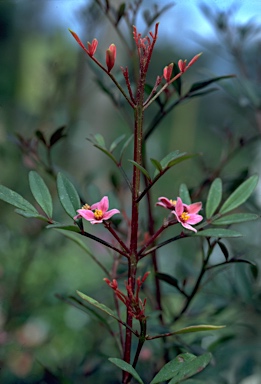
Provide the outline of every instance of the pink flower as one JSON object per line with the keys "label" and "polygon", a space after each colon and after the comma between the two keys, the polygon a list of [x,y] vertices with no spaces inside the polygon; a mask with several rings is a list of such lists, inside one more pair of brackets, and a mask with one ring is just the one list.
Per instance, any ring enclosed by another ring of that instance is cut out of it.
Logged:
{"label": "pink flower", "polygon": [[171,209],[171,210],[175,209],[176,204],[176,200],[172,200],[165,197],[160,197],[158,198],[159,202],[156,203],[156,206],[161,206],[167,209]]}
{"label": "pink flower", "polygon": [[73,218],[77,219],[81,217],[85,219],[86,220],[90,221],[91,224],[97,224],[109,219],[114,215],[121,212],[117,209],[113,209],[108,211],[109,205],[109,201],[107,196],[104,196],[101,200],[100,202],[96,203],[91,206],[86,205],[81,209],[77,210],[78,214],[78,215]]}
{"label": "pink flower", "polygon": [[176,217],[178,221],[185,228],[196,232],[198,231],[189,224],[193,224],[192,225],[199,223],[203,218],[202,216],[197,214],[200,210],[202,208],[202,204],[203,203],[199,202],[189,205],[183,204],[183,203],[180,197],[178,197],[176,203],[175,208],[172,212]]}
{"label": "pink flower", "polygon": [[108,70],[109,73],[112,69],[115,63],[116,57],[116,46],[113,44],[111,44],[107,50],[106,53],[106,62]]}
{"label": "pink flower", "polygon": [[167,82],[169,82],[170,81],[173,69],[173,65],[175,64],[172,63],[168,65],[169,66],[164,67],[163,74],[164,77]]}

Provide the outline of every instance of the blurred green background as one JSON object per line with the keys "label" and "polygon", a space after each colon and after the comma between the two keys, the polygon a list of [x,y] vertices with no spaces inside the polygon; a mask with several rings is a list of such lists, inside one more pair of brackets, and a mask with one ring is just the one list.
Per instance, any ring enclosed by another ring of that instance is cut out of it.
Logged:
{"label": "blurred green background", "polygon": [[[68,27],[77,32],[84,42],[97,37],[99,41],[97,57],[104,62],[106,49],[113,41],[117,46],[117,62],[113,71],[117,79],[121,77],[120,66],[130,65],[127,54],[116,32],[93,1],[12,1],[0,1],[0,182],[33,202],[28,183],[28,171],[34,169],[41,174],[52,192],[55,209],[55,217],[64,222],[69,222],[59,203],[54,178],[45,170],[49,160],[35,132],[40,131],[48,138],[59,128],[65,126],[66,137],[56,144],[52,154],[52,163],[55,170],[66,174],[89,203],[97,202],[103,195],[109,195],[112,209],[120,201],[129,214],[129,195],[122,186],[116,195],[115,188],[120,176],[111,162],[87,140],[92,134],[101,133],[109,144],[121,134],[130,135],[131,112],[125,107],[122,115],[115,107],[108,96],[102,92],[101,85],[111,89],[112,84],[90,61],[68,32]],[[192,83],[216,76],[235,74],[235,78],[214,83],[215,91],[181,104],[164,119],[148,141],[147,156],[160,159],[175,149],[201,155],[174,168],[152,189],[154,202],[160,196],[175,198],[181,183],[186,183],[193,194],[197,194],[198,186],[218,168],[231,149],[239,148],[223,167],[220,174],[228,193],[249,175],[260,172],[261,96],[260,25],[260,2],[250,1],[239,6],[217,1],[206,3],[176,0],[176,5],[160,17],[159,39],[152,60],[148,80],[152,85],[156,75],[161,75],[164,66],[181,58],[189,59],[199,52],[205,53],[184,77],[183,90],[188,89]],[[81,248],[58,232],[46,230],[42,222],[22,218],[15,213],[12,207],[0,201],[1,220],[0,227],[0,346],[0,383],[117,383],[118,371],[107,361],[107,357],[118,356],[114,341],[110,338],[105,324],[92,313],[67,304],[77,289],[107,304],[113,306],[112,295],[103,281],[104,274]],[[237,264],[209,277],[185,318],[179,321],[178,327],[201,323],[227,324],[227,328],[219,333],[188,335],[173,341],[173,352],[186,349],[199,354],[207,348],[213,353],[214,361],[200,376],[208,383],[229,384],[261,384],[261,340],[260,336],[261,284],[259,277],[254,278],[248,265]],[[199,253],[195,251],[194,238],[187,241],[171,245],[159,251],[160,271],[173,274],[181,280],[192,280],[197,275],[200,264]],[[260,221],[235,226],[243,234],[243,238],[225,242],[232,255],[245,257],[260,266]],[[138,370],[145,374],[155,368],[152,363],[160,354],[160,342],[146,346]],[[176,290],[162,283],[165,307],[170,319],[181,304]],[[109,270],[113,256],[96,243],[86,242],[94,254]],[[260,215],[261,186],[243,208]],[[146,26],[141,12],[153,12],[151,1],[143,1],[137,27],[142,31]],[[129,176],[132,170],[127,160],[131,155],[131,146],[126,152],[124,165]],[[147,127],[157,108],[156,104],[145,114]],[[213,254],[212,263],[222,260],[222,252]],[[203,188],[197,199],[204,201],[208,190]],[[164,214],[158,207],[157,219],[160,224]],[[124,34],[130,33],[122,22]],[[116,331],[116,325],[109,321],[110,326]],[[168,2],[160,1],[158,6],[164,6]],[[121,2],[113,1],[117,7]]]}

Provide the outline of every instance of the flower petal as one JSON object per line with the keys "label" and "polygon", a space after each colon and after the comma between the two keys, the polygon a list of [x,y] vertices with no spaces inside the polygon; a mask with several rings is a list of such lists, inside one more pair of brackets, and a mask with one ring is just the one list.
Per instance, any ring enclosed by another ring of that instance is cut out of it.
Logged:
{"label": "flower petal", "polygon": [[114,215],[118,213],[119,213],[121,212],[117,209],[114,209],[110,210],[104,213],[103,218],[103,220],[107,220],[113,216]]}
{"label": "flower petal", "polygon": [[186,222],[189,224],[193,224],[193,225],[198,223],[203,220],[203,217],[201,215],[195,214],[189,214],[189,218]]}
{"label": "flower petal", "polygon": [[191,230],[195,232],[197,232],[197,230],[193,227],[187,223],[181,222],[182,226],[187,229],[190,230]]}
{"label": "flower petal", "polygon": [[183,203],[180,197],[178,197],[177,200],[175,208],[175,210],[178,216],[179,216],[184,212],[184,208]]}
{"label": "flower petal", "polygon": [[76,216],[76,217],[80,215],[82,217],[86,220],[90,221],[94,219],[94,213],[90,210],[83,209],[80,209],[76,211],[80,214]]}
{"label": "flower petal", "polygon": [[168,198],[164,197],[160,197],[158,198],[159,202],[156,203],[156,206],[161,206],[168,209],[173,209],[174,207],[174,206]]}
{"label": "flower petal", "polygon": [[190,205],[187,205],[186,207],[188,211],[188,213],[192,214],[196,214],[200,211],[202,207],[202,203],[200,202],[196,202],[198,203],[194,203]]}
{"label": "flower petal", "polygon": [[108,210],[109,206],[109,201],[107,196],[104,196],[101,200],[97,205],[97,208],[94,209],[98,209],[100,210],[104,213]]}

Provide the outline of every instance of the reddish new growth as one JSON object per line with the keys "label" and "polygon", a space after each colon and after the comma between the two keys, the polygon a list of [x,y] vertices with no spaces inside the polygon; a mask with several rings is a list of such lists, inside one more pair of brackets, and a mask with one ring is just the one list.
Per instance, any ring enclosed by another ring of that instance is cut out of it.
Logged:
{"label": "reddish new growth", "polygon": [[157,39],[159,22],[155,26],[155,33],[149,32],[149,36],[144,37],[146,38],[142,38],[140,33],[137,32],[137,28],[133,25],[133,34],[134,38],[137,48],[139,58],[140,66],[140,72],[144,74],[147,72],[153,49]]}
{"label": "reddish new growth", "polygon": [[142,285],[145,281],[150,273],[151,272],[146,272],[142,278],[138,277],[136,281],[136,292],[133,292],[131,284],[131,279],[127,282],[125,284],[128,295],[124,294],[121,290],[118,289],[118,284],[115,278],[111,282],[108,278],[104,278],[104,281],[114,290],[115,294],[124,304],[127,308],[128,312],[132,317],[138,319],[136,320],[141,320],[145,318],[145,314],[146,298],[142,301],[139,296],[140,290]]}

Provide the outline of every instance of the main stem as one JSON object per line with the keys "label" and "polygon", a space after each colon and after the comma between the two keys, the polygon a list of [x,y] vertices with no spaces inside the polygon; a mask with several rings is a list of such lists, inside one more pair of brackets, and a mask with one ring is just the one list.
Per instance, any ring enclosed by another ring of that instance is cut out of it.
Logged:
{"label": "main stem", "polygon": [[[133,168],[132,195],[132,213],[131,226],[130,249],[130,255],[128,267],[128,280],[134,294],[135,286],[137,267],[138,259],[137,251],[138,253],[138,234],[139,212],[139,202],[137,202],[140,189],[140,171],[135,165]],[[142,75],[138,85],[136,100],[136,106],[134,112],[134,118],[135,122],[134,127],[134,151],[133,160],[140,165],[142,162],[142,139],[143,117],[144,114],[143,109],[143,101],[145,78],[142,81]],[[124,359],[129,364],[131,360],[131,354],[132,334],[130,330],[126,328]],[[133,317],[129,314],[127,308],[126,322],[129,327],[132,327]],[[127,372],[123,372],[123,383],[125,384],[129,383],[130,376]]]}

